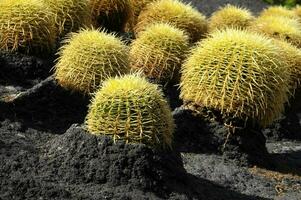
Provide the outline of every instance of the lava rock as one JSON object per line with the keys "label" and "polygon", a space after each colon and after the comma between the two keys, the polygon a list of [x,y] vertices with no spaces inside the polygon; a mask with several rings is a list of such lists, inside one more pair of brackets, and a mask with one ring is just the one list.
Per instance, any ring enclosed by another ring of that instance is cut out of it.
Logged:
{"label": "lava rock", "polygon": [[175,135],[175,146],[180,152],[211,153],[222,154],[226,159],[235,160],[240,166],[257,165],[266,166],[271,164],[266,146],[265,147],[266,140],[261,131],[254,128],[237,128],[234,133],[231,128],[221,121],[204,115],[200,115],[188,109],[180,108],[175,109],[173,113],[177,127]]}

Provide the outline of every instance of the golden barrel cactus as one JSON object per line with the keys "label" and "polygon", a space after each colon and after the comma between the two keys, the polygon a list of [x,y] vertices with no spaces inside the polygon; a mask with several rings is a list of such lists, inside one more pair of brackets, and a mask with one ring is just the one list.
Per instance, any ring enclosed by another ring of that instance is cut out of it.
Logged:
{"label": "golden barrel cactus", "polygon": [[199,12],[194,8],[188,4],[185,4],[177,0],[160,0],[155,2],[148,5],[139,15],[137,24],[134,28],[135,33],[139,38],[139,33],[144,30],[152,23],[161,22],[169,23],[180,29],[184,30],[189,36],[191,42],[195,42],[202,38],[207,33],[208,25],[207,21],[205,16]]}
{"label": "golden barrel cactus", "polygon": [[18,51],[24,53],[45,53],[47,54],[52,51],[55,46],[55,42],[57,37],[55,23],[53,13],[49,11],[49,8],[45,5],[43,1],[39,0],[5,0],[0,2],[0,49],[10,51]]}
{"label": "golden barrel cactus", "polygon": [[284,109],[284,104],[288,99],[290,72],[287,66],[279,56],[279,49],[274,45],[272,41],[265,37],[260,35],[240,30],[228,29],[223,31],[216,31],[208,38],[199,43],[188,58],[183,66],[181,83],[180,84],[181,92],[180,96],[184,101],[219,110],[226,116],[233,116],[245,120],[251,119],[263,126],[268,125],[276,119]]}
{"label": "golden barrel cactus", "polygon": [[231,5],[225,5],[227,6],[221,8],[217,11],[213,13],[209,21],[209,31],[213,31],[217,29],[231,28],[244,29],[248,27],[254,19],[255,19],[253,15],[249,10]]}
{"label": "golden barrel cactus", "polygon": [[106,78],[113,76],[121,75],[129,72],[128,47],[119,39],[112,34],[108,34],[102,31],[86,29],[80,31],[77,33],[73,33],[63,42],[65,43],[61,48],[59,52],[59,57],[56,65],[54,69],[55,71],[55,77],[60,85],[66,88],[88,94],[94,92]]}
{"label": "golden barrel cactus", "polygon": [[133,41],[130,51],[130,67],[136,70],[140,70],[149,78],[154,79],[158,82],[164,84],[170,82],[179,80],[179,73],[181,66],[182,62],[185,57],[189,47],[189,39],[185,32],[170,25],[165,23],[158,23],[150,25],[145,31],[143,31],[137,39]]}
{"label": "golden barrel cactus", "polygon": [[173,132],[175,127],[170,108],[161,91],[157,85],[149,83],[143,78],[136,75],[126,75],[119,78],[111,78],[104,82],[103,86],[95,95],[89,108],[88,114],[86,118],[86,127],[90,133],[95,134],[109,135],[113,137],[114,141],[123,140],[129,143],[143,143],[151,146],[162,147],[172,147]]}

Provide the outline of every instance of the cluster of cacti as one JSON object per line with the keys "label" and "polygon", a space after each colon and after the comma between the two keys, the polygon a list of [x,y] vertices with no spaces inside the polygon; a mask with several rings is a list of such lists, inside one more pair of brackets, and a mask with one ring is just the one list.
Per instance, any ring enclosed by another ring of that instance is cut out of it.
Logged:
{"label": "cluster of cacti", "polygon": [[120,78],[111,78],[104,82],[102,87],[95,95],[94,99],[92,100],[86,120],[87,129],[94,134],[98,134],[111,135],[115,141],[118,140],[124,140],[127,142],[143,143],[152,146],[167,147],[171,147],[173,135],[173,131],[175,127],[169,106],[162,94],[157,85],[149,83],[145,79],[135,75],[127,75]]}
{"label": "cluster of cacti", "polygon": [[187,60],[183,67],[181,85],[181,98],[186,101],[191,101],[196,104],[220,110],[226,115],[236,116],[246,120],[251,118],[263,126],[268,125],[275,120],[284,109],[284,104],[288,98],[288,86],[290,73],[285,63],[279,57],[279,50],[270,40],[263,36],[245,31],[228,29],[224,31],[218,31],[212,34],[206,39],[199,43]]}
{"label": "cluster of cacti", "polygon": [[145,30],[150,24],[158,22],[162,22],[169,23],[180,29],[184,30],[189,36],[191,42],[195,42],[204,37],[205,33],[207,32],[208,26],[205,16],[203,15],[191,6],[183,3],[177,0],[160,0],[155,2],[148,5],[139,15],[137,24],[134,29],[136,36],[139,36],[139,32]]}
{"label": "cluster of cacti", "polygon": [[98,27],[104,27],[109,30],[112,31],[124,31],[127,22],[130,21],[133,16],[131,4],[130,0],[89,0],[91,8],[92,17],[94,24]]}
{"label": "cluster of cacti", "polygon": [[0,1],[0,49],[10,51],[18,51],[26,53],[38,53],[43,52],[47,53],[52,51],[55,45],[56,37],[56,29],[54,20],[53,15],[49,10],[49,8],[40,0],[7,0],[3,1]]}
{"label": "cluster of cacti", "polygon": [[89,5],[86,0],[45,0],[45,1],[50,8],[51,10],[54,14],[56,24],[58,28],[59,33],[63,36],[68,33],[71,32],[77,31],[82,27],[90,27],[92,24]]}
{"label": "cluster of cacti", "polygon": [[108,34],[103,31],[86,29],[76,33],[72,33],[65,41],[65,45],[60,50],[59,54],[60,56],[55,67],[55,77],[60,85],[66,88],[68,88],[88,94],[95,91],[106,78],[113,76],[121,75],[129,72],[128,47],[120,40],[111,34]]}
{"label": "cluster of cacti", "polygon": [[250,30],[260,33],[265,34],[265,35],[273,38],[280,39],[287,41],[298,47],[301,47],[301,24],[298,19],[289,18],[280,16],[268,16],[264,17],[260,17],[250,26]]}
{"label": "cluster of cacti", "polygon": [[268,7],[268,8],[263,10],[260,14],[261,17],[268,16],[279,16],[286,17],[294,19],[298,18],[297,17],[297,16],[295,12],[286,8],[287,7],[279,6],[270,6],[272,7]]}
{"label": "cluster of cacti", "polygon": [[149,78],[154,79],[158,82],[164,84],[175,81],[177,82],[179,79],[179,73],[183,59],[184,59],[189,47],[189,39],[185,32],[181,30],[176,28],[171,25],[163,23],[156,23],[151,25],[144,31],[143,31],[135,41],[133,41],[130,51],[130,64],[132,68],[138,70],[142,70],[145,75]]}
{"label": "cluster of cacti", "polygon": [[248,27],[254,19],[253,15],[252,14],[249,10],[230,5],[228,5],[224,7],[213,13],[209,21],[209,30],[212,31],[219,29],[231,28],[244,29]]}

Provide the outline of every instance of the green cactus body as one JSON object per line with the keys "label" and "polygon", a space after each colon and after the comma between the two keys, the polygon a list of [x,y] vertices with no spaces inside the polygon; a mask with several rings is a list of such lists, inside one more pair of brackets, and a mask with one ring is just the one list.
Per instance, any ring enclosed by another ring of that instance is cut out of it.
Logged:
{"label": "green cactus body", "polygon": [[284,40],[298,47],[301,47],[301,24],[299,20],[285,17],[269,16],[265,16],[267,17],[260,17],[252,23],[249,30],[263,34],[272,38]]}
{"label": "green cactus body", "polygon": [[102,27],[107,29],[111,31],[124,31],[126,24],[133,16],[131,4],[130,0],[89,0],[90,2],[91,7],[92,11],[92,17],[94,24],[98,27]]}
{"label": "green cactus body", "polygon": [[149,83],[143,78],[136,75],[127,75],[120,78],[111,78],[104,82],[103,86],[96,94],[90,105],[88,114],[86,118],[86,125],[89,132],[96,134],[111,135],[115,141],[120,140],[124,140],[128,143],[143,143],[151,146],[170,147],[172,142],[174,127],[175,127],[170,109],[167,103],[157,85]]}
{"label": "green cactus body", "polygon": [[59,31],[60,35],[63,36],[70,32],[74,32],[79,30],[82,27],[89,27],[92,25],[92,21],[91,17],[90,8],[88,3],[87,0],[46,0],[46,2],[49,6],[50,7],[52,12],[55,13],[55,21]]}
{"label": "green cactus body", "polygon": [[265,9],[260,13],[260,17],[273,16],[280,17],[280,16],[289,18],[294,19],[298,18],[298,17],[294,11],[290,10],[285,7],[281,6],[271,6],[266,9]]}
{"label": "green cactus body", "polygon": [[99,30],[81,30],[80,32],[71,34],[69,38],[65,40],[65,45],[60,50],[59,54],[60,56],[55,67],[55,77],[60,85],[66,88],[82,92],[87,94],[95,91],[107,77],[121,75],[129,72],[128,47],[121,41],[113,35],[97,31]]}
{"label": "green cactus body", "polygon": [[198,105],[216,109],[228,116],[233,116],[244,120],[251,119],[263,126],[269,125],[272,121],[276,119],[284,109],[284,104],[288,99],[290,73],[286,64],[279,57],[279,49],[270,40],[263,36],[245,31],[243,31],[229,29],[224,31],[218,31],[210,35],[210,37],[199,43],[185,63],[182,71],[181,88],[181,97],[186,103],[190,101]]}
{"label": "green cactus body", "polygon": [[248,27],[255,18],[249,10],[230,5],[224,6],[226,7],[221,8],[212,15],[209,21],[209,30],[212,31],[219,29],[231,28],[244,29]]}
{"label": "green cactus body", "polygon": [[152,23],[162,22],[169,23],[180,29],[184,30],[189,36],[191,42],[195,42],[202,38],[207,33],[208,25],[205,16],[189,5],[181,2],[177,0],[161,0],[150,4],[141,12],[138,18],[138,22],[134,29],[136,36],[139,36],[139,33]]}
{"label": "green cactus body", "polygon": [[133,69],[138,70],[142,70],[145,75],[149,78],[154,79],[158,82],[164,84],[170,82],[179,81],[179,73],[181,66],[182,62],[185,57],[189,47],[189,39],[185,32],[181,30],[176,28],[171,25],[163,23],[157,23],[149,26],[132,44],[130,52],[130,65]]}
{"label": "green cactus body", "polygon": [[53,49],[55,45],[56,37],[57,37],[56,32],[55,24],[52,13],[48,11],[48,7],[40,0],[6,0],[4,1],[0,1],[0,49],[10,51],[18,51],[24,53],[50,53]]}

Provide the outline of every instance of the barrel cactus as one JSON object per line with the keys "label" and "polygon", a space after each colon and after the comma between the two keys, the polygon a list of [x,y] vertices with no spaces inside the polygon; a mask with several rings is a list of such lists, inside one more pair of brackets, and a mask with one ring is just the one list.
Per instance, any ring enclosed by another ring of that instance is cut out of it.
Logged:
{"label": "barrel cactus", "polygon": [[82,27],[87,27],[92,25],[91,17],[90,12],[90,8],[88,3],[87,0],[45,0],[45,1],[49,6],[51,10],[55,15],[55,21],[58,28],[58,30],[61,36],[63,36],[68,33],[77,31]]}
{"label": "barrel cactus", "polygon": [[87,94],[95,91],[105,79],[111,76],[123,75],[129,71],[128,48],[124,43],[112,34],[108,34],[103,31],[85,29],[78,32],[70,34],[68,38],[64,41],[64,45],[60,48],[58,61],[55,67],[55,77],[59,84],[64,87]]}
{"label": "barrel cactus", "polygon": [[269,16],[265,16],[267,17],[261,17],[254,21],[254,23],[250,26],[250,30],[260,33],[273,38],[280,39],[284,40],[298,47],[301,47],[301,24],[299,20],[285,17]]}
{"label": "barrel cactus", "polygon": [[260,14],[261,17],[268,16],[279,16],[286,17],[294,19],[298,18],[298,17],[294,11],[288,9],[288,8],[281,6],[272,6],[268,7],[269,8],[263,10]]}
{"label": "barrel cactus", "polygon": [[219,110],[226,116],[238,117],[243,120],[251,120],[263,126],[268,125],[276,119],[284,109],[284,103],[288,100],[289,83],[290,73],[286,65],[279,56],[279,50],[270,39],[260,35],[241,30],[227,29],[228,30],[214,32],[209,37],[198,44],[184,64],[182,72],[182,77],[180,85],[181,91],[180,97],[186,102],[191,102],[195,104]]}
{"label": "barrel cactus", "polygon": [[213,31],[217,29],[232,28],[244,29],[249,26],[254,19],[254,18],[252,14],[249,10],[231,5],[228,5],[224,7],[215,12],[211,17],[209,21],[209,27],[210,31]]}
{"label": "barrel cactus", "polygon": [[126,23],[133,17],[132,9],[130,0],[89,0],[92,11],[92,17],[94,24],[98,27],[103,27],[111,31],[124,31]]}
{"label": "barrel cactus", "polygon": [[135,34],[139,37],[139,32],[143,31],[148,26],[152,23],[161,22],[169,23],[180,29],[184,30],[189,36],[191,42],[195,42],[202,38],[207,31],[208,25],[205,16],[199,12],[194,8],[188,4],[185,4],[177,0],[160,0],[150,4],[140,13],[137,24],[134,28]]}
{"label": "barrel cactus", "polygon": [[176,28],[171,25],[163,23],[151,24],[145,31],[143,31],[140,35],[132,44],[130,51],[130,66],[134,69],[138,70],[142,70],[145,75],[150,78],[155,80],[160,83],[165,84],[169,82],[179,80],[179,72],[182,62],[184,59],[189,47],[189,39],[185,32],[181,30]]}
{"label": "barrel cactus", "polygon": [[0,1],[0,49],[10,51],[18,51],[24,53],[48,53],[52,51],[55,45],[56,37],[56,30],[53,15],[48,8],[42,1],[38,0],[6,0],[4,1]]}
{"label": "barrel cactus", "polygon": [[164,147],[171,147],[174,128],[175,127],[171,111],[168,104],[164,98],[162,93],[157,85],[149,83],[143,78],[136,75],[127,75],[117,78],[111,78],[104,82],[102,87],[95,95],[89,108],[88,114],[86,118],[86,126],[89,132],[93,134],[111,135],[115,141],[119,140],[123,140],[129,143],[143,143],[151,146]]}

